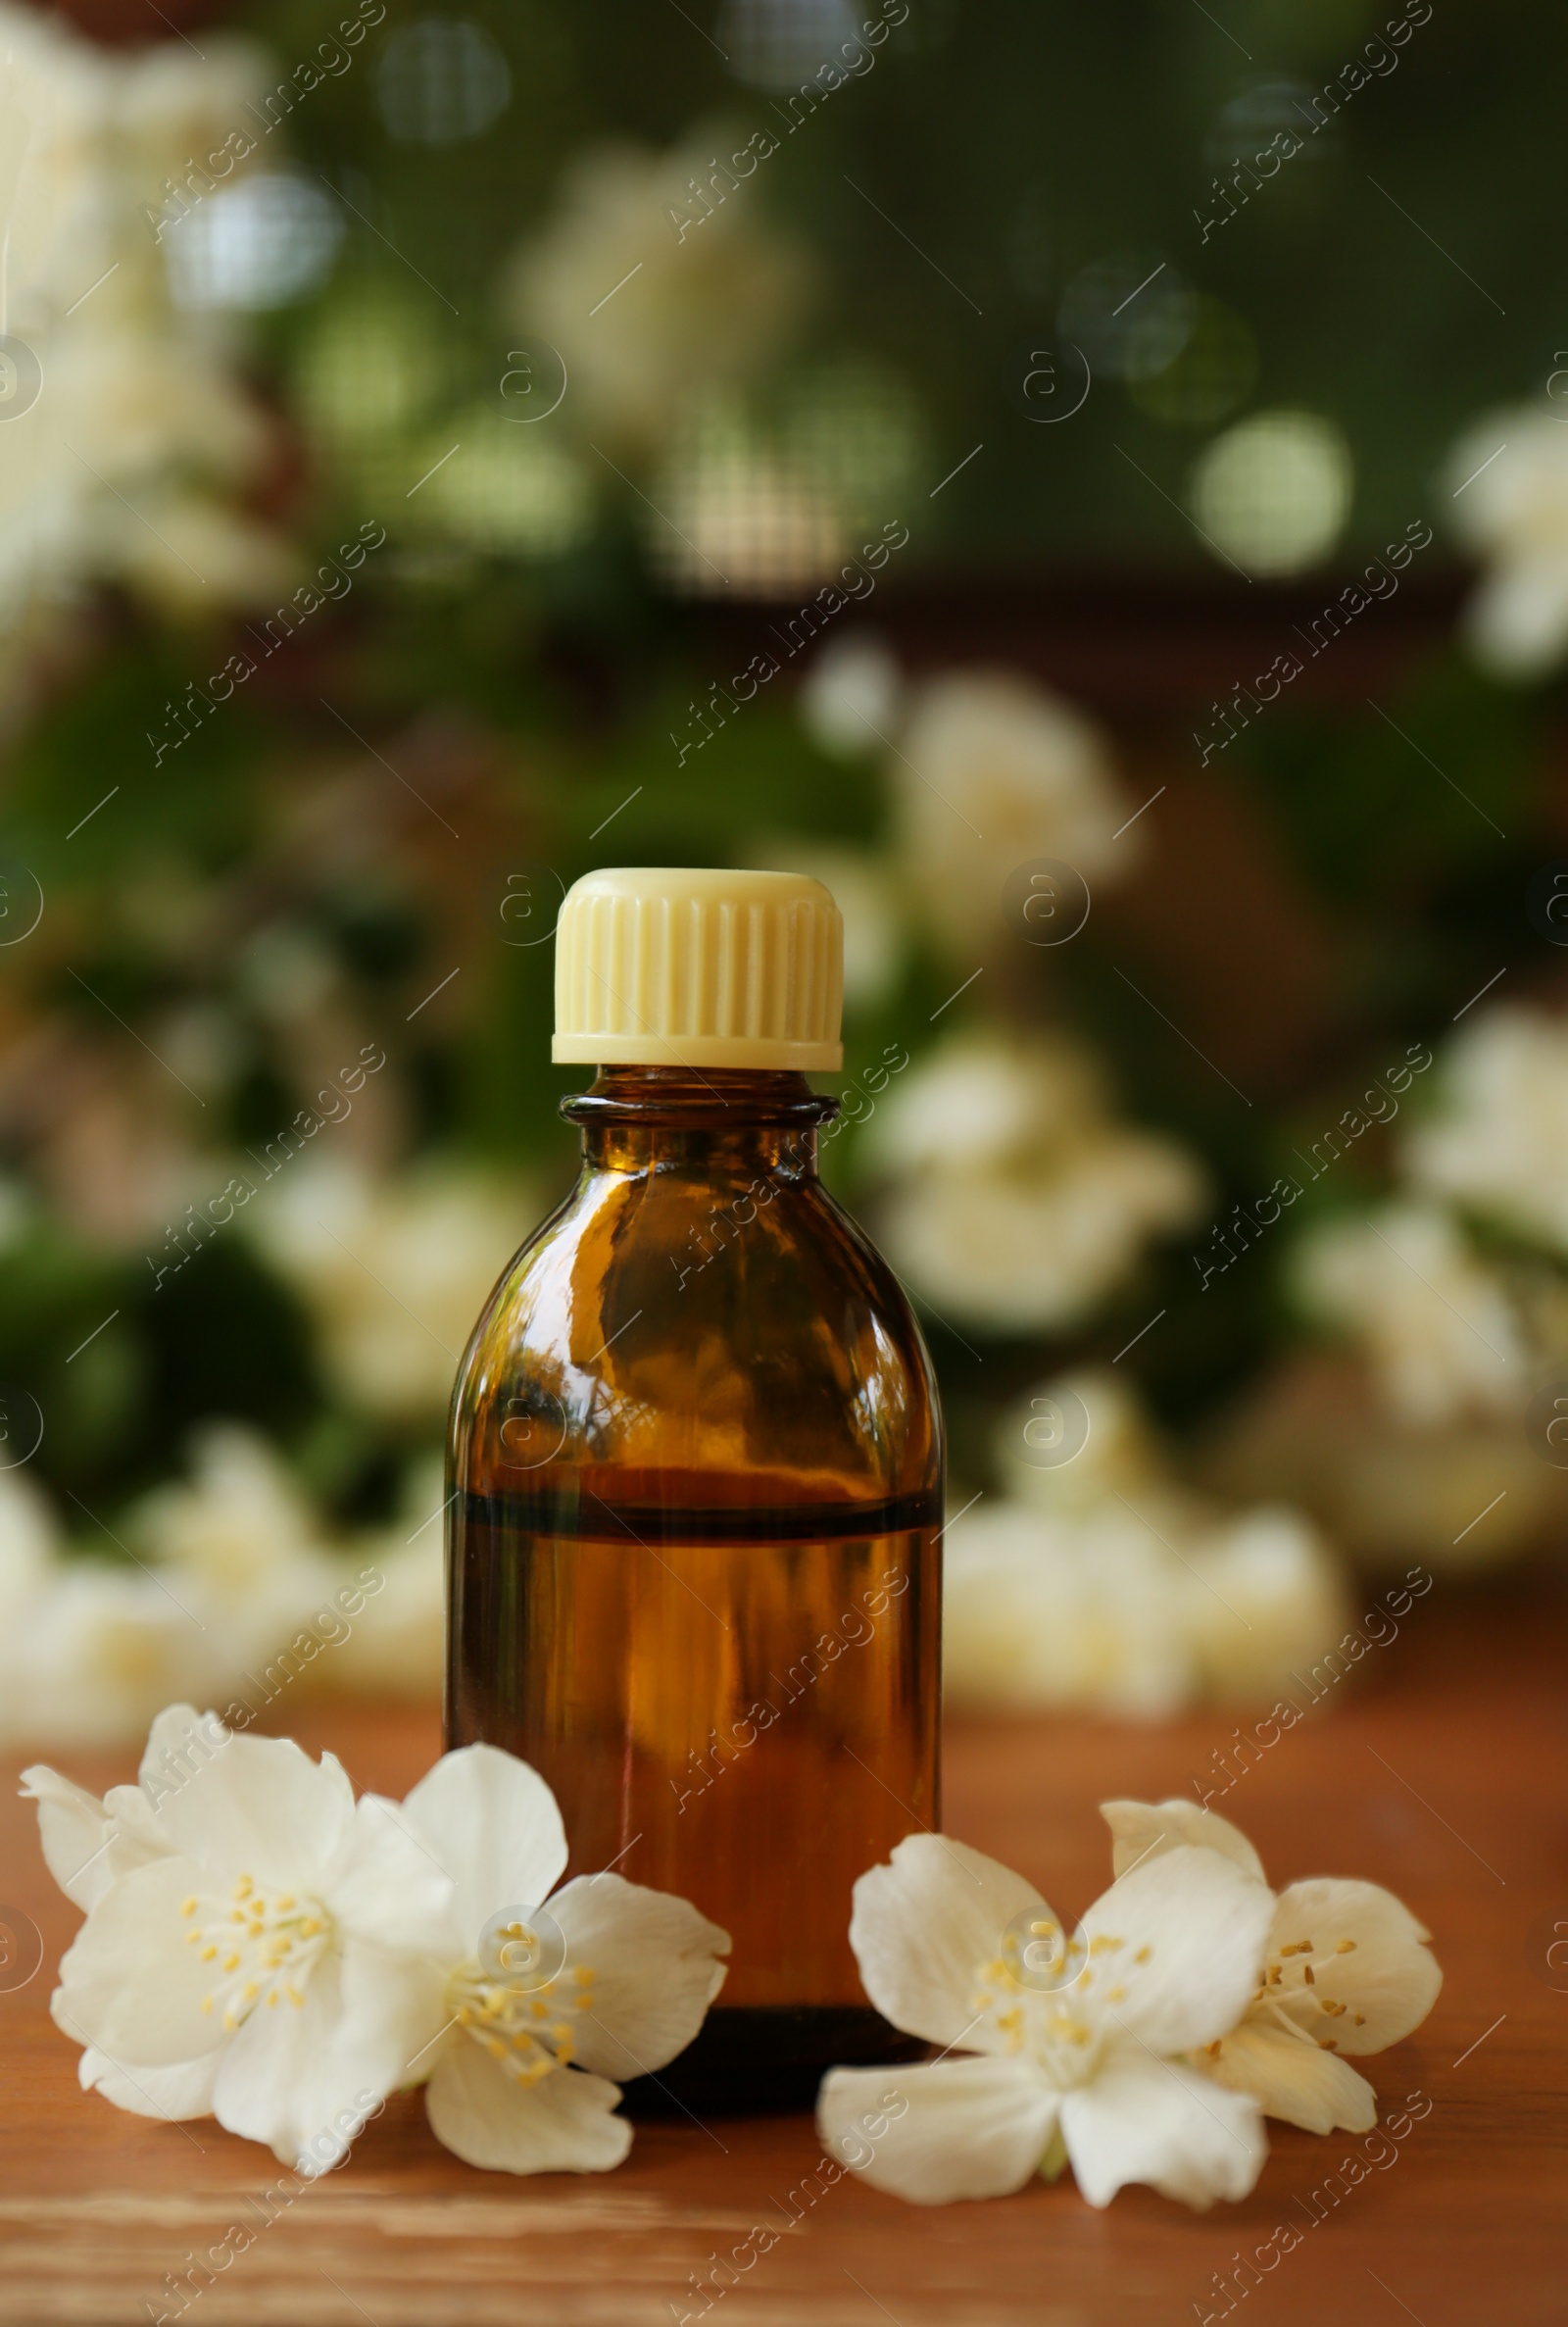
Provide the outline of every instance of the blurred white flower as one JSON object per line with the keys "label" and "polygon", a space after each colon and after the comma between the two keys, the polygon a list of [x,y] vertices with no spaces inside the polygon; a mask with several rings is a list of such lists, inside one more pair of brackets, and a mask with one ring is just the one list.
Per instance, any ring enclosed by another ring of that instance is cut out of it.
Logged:
{"label": "blurred white flower", "polygon": [[1114,1503],[1069,1521],[1054,1521],[1019,1502],[987,1501],[952,1523],[945,1538],[944,1668],[948,1702],[958,1709],[1002,1713],[1046,1708],[1093,1709],[1119,1718],[1164,1718],[1197,1696],[1195,1659],[1183,1634],[1183,1610],[1189,1580],[1153,1535]]}
{"label": "blurred white flower", "polygon": [[[944,1667],[949,1702],[966,1710],[1090,1709],[1117,1717],[1161,1718],[1195,1703],[1267,1704],[1279,1694],[1295,1661],[1316,1656],[1345,1629],[1344,1601],[1335,1566],[1314,1530],[1295,1512],[1275,1508],[1227,1516],[1184,1487],[1165,1467],[1135,1401],[1110,1375],[1090,1372],[1042,1386],[1042,1396],[1023,1401],[998,1435],[1004,1492],[951,1522],[946,1538]],[[1089,1426],[1081,1451],[1056,1466],[1040,1468],[1031,1461],[1030,1416],[1041,1405],[1076,1411]]]}
{"label": "blurred white flower", "polygon": [[872,1121],[867,1149],[888,1183],[879,1213],[883,1242],[895,1266],[939,1309],[989,1329],[1027,1331],[1064,1327],[1077,1321],[1130,1273],[1147,1239],[1193,1217],[1204,1194],[1200,1169],[1171,1140],[1123,1127],[1112,1114],[1095,1062],[1062,1036],[1019,1038],[990,1033],[953,1036],[894,1086]]}
{"label": "blurred white flower", "polygon": [[739,137],[715,125],[709,137],[659,153],[628,144],[602,144],[580,152],[568,169],[556,214],[516,257],[508,308],[518,330],[536,333],[561,354],[569,379],[566,402],[582,434],[605,442],[614,458],[641,458],[670,437],[695,392],[734,382],[763,367],[781,349],[803,309],[810,286],[809,265],[802,249],[762,223],[752,176],[760,166],[757,144],[734,191],[710,191],[706,217],[692,188],[710,186],[715,158],[726,169]]}
{"label": "blurred white flower", "polygon": [[68,1560],[55,1511],[37,1484],[22,1470],[0,1471],[0,1738],[89,1744],[115,1743],[138,1730],[168,1695],[172,1678],[199,1679],[206,1658],[201,1621],[149,1573],[92,1559]]}
{"label": "blurred white flower", "polygon": [[1449,1213],[1432,1203],[1402,1203],[1385,1209],[1376,1218],[1332,1223],[1305,1235],[1294,1259],[1299,1298],[1316,1313],[1352,1335],[1366,1356],[1388,1407],[1405,1422],[1428,1426],[1451,1420],[1468,1411],[1502,1412],[1522,1405],[1529,1381],[1528,1353],[1501,1275],[1468,1251],[1462,1231]]}
{"label": "blurred white flower", "polygon": [[[66,597],[87,580],[119,579],[161,600],[204,610],[270,597],[289,570],[280,540],[235,507],[230,497],[262,461],[270,439],[259,409],[245,394],[213,327],[172,304],[158,233],[177,233],[182,223],[171,195],[188,183],[188,156],[202,161],[221,147],[262,80],[259,54],[244,44],[213,40],[204,59],[172,43],[138,56],[102,51],[39,13],[0,1],[0,38],[7,55],[8,146],[17,176],[8,223],[6,322],[25,352],[4,375],[6,394],[26,394],[34,358],[42,375],[34,400],[0,428],[0,619],[16,619],[32,601]],[[179,200],[194,211],[203,197],[187,188]]]}
{"label": "blurred white flower", "polygon": [[8,1633],[11,1618],[39,1588],[59,1551],[59,1537],[53,1511],[39,1488],[21,1469],[0,1469],[0,1641]]}
{"label": "blurred white flower", "polygon": [[1281,1366],[1229,1419],[1205,1461],[1205,1474],[1230,1498],[1284,1498],[1311,1513],[1348,1556],[1382,1575],[1414,1560],[1431,1572],[1467,1572],[1496,1565],[1536,1541],[1560,1544],[1568,1525],[1568,1475],[1544,1461],[1522,1426],[1524,1403],[1502,1412],[1464,1411],[1426,1427],[1401,1419],[1359,1356],[1310,1356]]}
{"label": "blurred white flower", "polygon": [[380,1418],[438,1428],[450,1399],[458,1362],[481,1305],[533,1218],[526,1189],[507,1188],[452,1166],[428,1165],[397,1180],[377,1183],[350,1164],[324,1162],[297,1166],[246,1210],[246,1223],[271,1261],[293,1284],[318,1323],[325,1362],[345,1399]]}
{"label": "blurred white flower", "polygon": [[440,1686],[444,1616],[440,1461],[416,1465],[398,1520],[344,1542],[335,1542],[275,1451],[248,1425],[218,1422],[196,1434],[190,1476],[153,1489],[120,1523],[130,1565],[66,1554],[49,1505],[27,1479],[0,1471],[0,1738],[63,1744],[117,1744],[137,1732],[175,1692],[214,1699],[243,1726],[281,1698],[315,1686],[434,1696]]}
{"label": "blurred white flower", "polygon": [[813,742],[828,756],[850,758],[873,752],[899,720],[904,679],[897,659],[880,641],[863,633],[832,641],[812,662],[802,684],[798,701],[802,718]]}
{"label": "blurred white flower", "polygon": [[108,1564],[96,1558],[59,1560],[19,1609],[0,1644],[0,1732],[13,1739],[78,1745],[116,1745],[138,1731],[172,1688],[199,1687],[209,1661],[202,1619],[153,1574]]}
{"label": "blurred white flower", "polygon": [[1497,1007],[1473,1022],[1449,1045],[1441,1067],[1440,1107],[1406,1141],[1403,1161],[1416,1187],[1490,1215],[1516,1233],[1568,1256],[1568,1017],[1533,1007]]}
{"label": "blurred white flower", "polygon": [[[906,506],[923,462],[922,431],[915,398],[895,374],[850,363],[810,371],[784,392],[783,411],[761,417],[739,391],[704,387],[673,433],[644,513],[643,529],[652,562],[673,585],[702,594],[733,593],[775,598],[844,584],[853,599],[868,598],[890,552],[909,537],[892,514]],[[843,591],[807,619],[808,633],[843,604]]]}
{"label": "blurred white flower", "polygon": [[712,430],[698,422],[683,431],[654,488],[659,510],[645,519],[645,539],[653,565],[672,587],[700,595],[736,594],[763,598],[805,593],[829,580],[848,555],[842,515],[829,493],[810,475],[783,460],[759,437]]}
{"label": "blurred white flower", "polygon": [[1275,1502],[1226,1518],[1211,1516],[1188,1533],[1179,1546],[1192,1570],[1193,1585],[1185,1604],[1186,1634],[1195,1659],[1200,1696],[1223,1705],[1263,1704],[1276,1698],[1302,1658],[1314,1659],[1343,1634],[1348,1613],[1339,1568],[1316,1526],[1299,1511]]}
{"label": "blurred white flower", "polygon": [[285,1649],[314,1611],[328,1606],[342,1570],[326,1550],[321,1524],[274,1449],[251,1426],[217,1422],[197,1432],[192,1444],[192,1478],[167,1483],[145,1497],[126,1522],[132,1547],[146,1559],[145,1574],[160,1580],[204,1626],[207,1683],[216,1689],[255,1659]]}
{"label": "blurred white flower", "polygon": [[1070,704],[1013,672],[979,669],[949,673],[916,689],[888,766],[898,844],[936,926],[957,950],[974,949],[1002,918],[1004,885],[1018,867],[1044,856],[1067,862],[1089,882],[1117,880],[1135,867],[1143,839],[1141,826],[1117,834],[1136,810],[1117,777],[1108,739],[1097,723]]}
{"label": "blurred white flower", "polygon": [[414,1465],[399,1515],[390,1526],[362,1534],[354,1545],[354,1564],[363,1571],[367,1562],[382,1580],[377,1590],[355,1618],[351,1635],[334,1652],[329,1674],[333,1683],[365,1693],[432,1698],[440,1694],[444,1665],[446,1609],[444,1463],[439,1452]]}
{"label": "blurred white flower", "polygon": [[1455,527],[1486,568],[1482,583],[1465,612],[1465,627],[1476,655],[1499,676],[1532,678],[1557,662],[1568,637],[1568,415],[1519,407],[1496,411],[1477,421],[1457,441],[1446,465],[1445,478]]}
{"label": "blurred white flower", "polygon": [[[1371,1216],[1335,1220],[1305,1231],[1291,1260],[1296,1294],[1338,1337],[1341,1349],[1285,1363],[1230,1419],[1214,1449],[1213,1474],[1228,1494],[1281,1494],[1310,1510],[1352,1556],[1377,1568],[1416,1557],[1435,1570],[1467,1570],[1495,1564],[1530,1545],[1558,1541],[1568,1515],[1568,1475],[1555,1469],[1531,1420],[1533,1392],[1568,1373],[1568,1286],[1555,1263],[1568,1253],[1568,1019],[1532,1005],[1495,1008],[1465,1026],[1444,1055],[1431,1113],[1410,1128],[1399,1151],[1396,1199]],[[1489,1252],[1471,1228],[1478,1216],[1520,1242]]]}

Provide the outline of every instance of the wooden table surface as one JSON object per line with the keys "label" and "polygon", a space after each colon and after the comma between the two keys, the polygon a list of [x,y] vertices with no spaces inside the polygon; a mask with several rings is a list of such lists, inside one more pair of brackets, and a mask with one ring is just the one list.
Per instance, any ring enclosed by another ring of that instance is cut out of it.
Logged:
{"label": "wooden table surface", "polygon": [[[1547,1959],[1554,1921],[1568,1938],[1568,1759],[1563,1680],[1568,1628],[1558,1610],[1444,1608],[1442,1588],[1406,1617],[1400,1637],[1265,1754],[1222,1805],[1256,1842],[1275,1883],[1317,1872],[1368,1876],[1390,1884],[1431,1927],[1446,1980],[1434,2014],[1413,2040],[1369,2064],[1387,2110],[1418,2092],[1432,2106],[1397,2144],[1271,2128],[1270,2158],[1250,2198],[1199,2217],[1140,2188],[1097,2213],[1064,2179],[1001,2202],[917,2210],[848,2180],[828,2189],[785,2237],[710,2304],[723,2327],[1099,2327],[1241,2316],[1243,2327],[1458,2327],[1480,2321],[1541,2327],[1568,2320],[1567,1975]],[[277,2176],[271,2156],[204,2121],[182,2128],[123,2114],[76,2088],[77,2053],[46,2016],[52,1970],[78,1918],[44,1873],[31,1813],[6,1783],[0,1803],[0,1897],[42,1930],[44,1965],[24,1986],[0,1994],[0,2320],[112,2322],[192,2316],[204,2327],[658,2327],[708,2311],[692,2283],[781,2208],[821,2154],[808,2116],[641,2125],[628,2165],[610,2176],[518,2179],[469,2170],[433,2142],[416,2096],[394,2100],[341,2171],[309,2188],[181,2312],[158,2291]],[[1080,1910],[1109,1879],[1101,1798],[1184,1793],[1232,1724],[1210,1715],[1149,1728],[1066,1720],[952,1725],[947,1746],[947,1828],[1037,1879],[1058,1909]],[[317,1703],[291,1723],[304,1744],[334,1747],[359,1784],[401,1795],[438,1751],[435,1714]],[[133,1756],[55,1758],[94,1789],[133,1773]],[[1280,2224],[1295,2224],[1300,2243],[1283,2255],[1267,2243]]]}

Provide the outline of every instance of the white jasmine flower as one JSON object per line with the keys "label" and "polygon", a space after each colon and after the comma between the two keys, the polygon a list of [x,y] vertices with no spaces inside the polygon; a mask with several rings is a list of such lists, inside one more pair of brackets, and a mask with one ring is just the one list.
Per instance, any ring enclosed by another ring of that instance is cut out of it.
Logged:
{"label": "white jasmine flower", "polygon": [[[329,1753],[314,1763],[290,1741],[233,1734],[177,1707],[153,1724],[138,1789],[119,1788],[98,1807],[45,1767],[26,1771],[53,1872],[87,1908],[86,1921],[64,1959],[51,2009],[59,2027],[91,2051],[81,2072],[122,2105],[138,2090],[152,2113],[185,2116],[211,2112],[230,2131],[267,2143],[287,2165],[308,2157],[311,2140],[368,2092],[384,2096],[407,2068],[390,2001],[398,1994],[399,1954],[431,1948],[442,1929],[452,1886],[394,1805],[368,1795],[356,1802],[347,1775]],[[95,1808],[102,1813],[97,1859],[73,1860],[77,1844],[93,1841]]]}
{"label": "white jasmine flower", "polygon": [[500,1187],[481,1176],[435,1164],[380,1184],[347,1164],[298,1164],[245,1211],[247,1228],[301,1295],[318,1322],[326,1362],[347,1400],[385,1421],[438,1425],[450,1399],[453,1375],[478,1312],[528,1224],[532,1209],[526,1190]]}
{"label": "white jasmine flower", "polygon": [[1455,445],[1447,463],[1451,513],[1461,536],[1486,564],[1486,576],[1466,612],[1466,627],[1477,657],[1502,677],[1531,678],[1554,665],[1568,641],[1568,432],[1561,415],[1522,407],[1497,411],[1475,421]]}
{"label": "white jasmine flower", "polygon": [[1298,1291],[1308,1306],[1359,1341],[1390,1409],[1407,1422],[1428,1426],[1451,1420],[1467,1411],[1501,1412],[1521,1404],[1529,1384],[1529,1361],[1516,1314],[1498,1272],[1469,1252],[1454,1217],[1434,1204],[1417,1202],[1388,1206],[1374,1220],[1334,1222],[1304,1236],[1294,1261]]}
{"label": "white jasmine flower", "polygon": [[989,1033],[953,1035],[892,1087],[874,1121],[867,1147],[888,1180],[879,1215],[884,1245],[895,1265],[938,1310],[990,1330],[1030,1332],[1074,1324],[1131,1272],[1146,1239],[1191,1219],[1202,1200],[1200,1169],[1173,1141],[1117,1122],[1093,1059],[1063,1036],[1019,1039]]}
{"label": "white jasmine flower", "polygon": [[[824,2140],[870,2183],[919,2203],[1008,2195],[1066,2153],[1084,2197],[1102,2207],[1125,2183],[1144,2182],[1198,2208],[1251,2190],[1267,2151],[1259,2114],[1250,2098],[1203,2081],[1187,2058],[1231,2029],[1258,1985],[1272,1898],[1258,1878],[1211,1851],[1177,1848],[1127,1871],[1086,1913],[1074,1942],[1060,1945],[1061,1927],[1029,1882],[977,1852],[933,1835],[913,1835],[856,1884],[851,1938],[867,1995],[896,2027],[966,2056],[900,2069],[834,2069],[823,2084],[817,2112]],[[1043,1986],[1016,1935],[1022,1925],[1056,1944],[1059,1986]],[[866,2160],[856,2121],[870,2106],[888,2119],[890,2090],[904,2104]]]}
{"label": "white jasmine flower", "polygon": [[[1237,2024],[1195,2053],[1195,2063],[1228,2090],[1251,2095],[1266,2113],[1317,2134],[1368,2131],[1377,2121],[1376,2092],[1343,2055],[1369,2055],[1404,2039],[1427,2017],[1442,1986],[1442,1974],[1428,1944],[1431,1936],[1391,1892],[1365,1881],[1320,1878],[1292,1884],[1274,1900],[1263,1969],[1256,1990]],[[1192,1847],[1205,1847],[1262,1881],[1257,1852],[1233,1824],[1191,1802],[1177,1799],[1153,1806],[1119,1800],[1101,1806],[1113,1835],[1113,1867],[1155,1866],[1166,1853],[1185,1857]]]}
{"label": "white jasmine flower", "polygon": [[725,162],[738,139],[715,127],[712,139],[657,153],[626,143],[594,145],[575,156],[564,181],[559,210],[514,262],[511,309],[516,327],[554,348],[566,367],[568,406],[585,435],[620,458],[643,456],[668,438],[691,404],[693,391],[729,383],[762,366],[781,348],[803,308],[810,281],[806,254],[760,222],[754,189],[741,184],[703,213],[691,190],[694,177],[707,184],[715,153]]}
{"label": "white jasmine flower", "polygon": [[1015,868],[1041,857],[1065,861],[1091,884],[1110,883],[1135,867],[1143,843],[1141,826],[1117,834],[1137,807],[1116,774],[1108,737],[1087,714],[1014,672],[979,669],[947,673],[917,690],[888,767],[900,849],[935,925],[957,951],[969,954],[1002,921],[1004,886]]}
{"label": "white jasmine flower", "polygon": [[[137,1783],[111,1788],[102,1801],[42,1763],[23,1770],[22,1795],[37,1803],[41,1849],[49,1871],[65,1894],[86,1913],[105,1893],[117,1876],[173,1853],[171,1839],[154,1814],[162,1791],[184,1778],[224,1734],[210,1714],[199,1718],[188,1706],[171,1706],[152,1722]],[[126,2073],[89,2044],[80,2056],[79,2081],[83,2090],[99,2090],[116,2105],[133,2113],[173,2119],[210,2112],[214,2063],[208,2058]]]}
{"label": "white jasmine flower", "polygon": [[1497,1007],[1475,1021],[1452,1042],[1443,1063],[1440,1106],[1407,1140],[1403,1157],[1411,1179],[1424,1191],[1472,1208],[1559,1254],[1568,1254],[1568,1176],[1562,1165],[1568,1147],[1568,1017],[1530,1006]]}
{"label": "white jasmine flower", "polygon": [[615,2081],[662,2067],[691,2041],[724,1979],[729,1937],[685,1901],[602,1872],[554,1889],[566,1864],[567,1845],[551,1789],[528,1765],[487,1745],[450,1752],[410,1794],[404,1807],[410,1824],[454,1877],[437,1946],[419,1965],[403,1965],[399,2021],[405,2057],[427,2083],[426,2109],[437,2138],[472,2165],[514,2172],[609,2170],[631,2147],[631,2127],[613,2112],[621,2096]]}

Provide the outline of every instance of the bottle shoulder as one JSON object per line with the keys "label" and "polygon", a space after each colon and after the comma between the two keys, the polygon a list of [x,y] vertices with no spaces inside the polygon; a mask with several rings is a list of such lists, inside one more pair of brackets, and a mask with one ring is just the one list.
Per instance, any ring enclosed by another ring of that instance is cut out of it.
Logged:
{"label": "bottle shoulder", "polygon": [[664,1170],[585,1173],[561,1207],[519,1250],[492,1295],[462,1363],[454,1405],[454,1461],[458,1484],[493,1488],[523,1463],[751,1478],[760,1500],[828,1502],[934,1492],[941,1482],[942,1434],[933,1377],[917,1324],[897,1280],[858,1223],[811,1175],[772,1174],[748,1182]]}

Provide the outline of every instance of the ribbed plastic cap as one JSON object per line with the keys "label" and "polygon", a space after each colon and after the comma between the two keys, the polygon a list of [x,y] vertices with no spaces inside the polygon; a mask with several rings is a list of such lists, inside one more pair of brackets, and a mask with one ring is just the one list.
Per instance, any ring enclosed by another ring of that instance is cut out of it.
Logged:
{"label": "ribbed plastic cap", "polygon": [[574,1064],[618,1064],[765,1070],[833,1071],[841,1068],[842,918],[831,893],[813,878],[778,871],[641,867],[597,870],[576,881],[563,903],[557,926],[555,1062]]}

